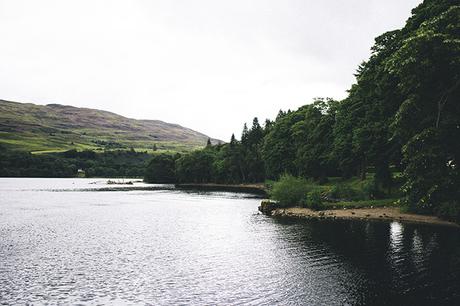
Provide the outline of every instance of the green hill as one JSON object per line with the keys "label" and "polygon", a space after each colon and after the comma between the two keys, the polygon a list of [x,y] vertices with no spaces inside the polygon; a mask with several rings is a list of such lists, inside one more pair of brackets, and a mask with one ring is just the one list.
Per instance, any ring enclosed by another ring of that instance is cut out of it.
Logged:
{"label": "green hill", "polygon": [[[181,126],[157,120],[137,120],[128,118],[109,112],[95,109],[81,108],[56,104],[40,105],[28,103],[20,103],[0,100],[0,144],[11,149],[34,152],[35,153],[55,152],[73,149],[81,150],[90,149],[98,151],[107,150],[132,148],[145,151],[152,151],[156,148],[160,151],[176,151],[181,152],[188,151],[205,146],[209,136]],[[212,139],[213,144],[219,141]]]}

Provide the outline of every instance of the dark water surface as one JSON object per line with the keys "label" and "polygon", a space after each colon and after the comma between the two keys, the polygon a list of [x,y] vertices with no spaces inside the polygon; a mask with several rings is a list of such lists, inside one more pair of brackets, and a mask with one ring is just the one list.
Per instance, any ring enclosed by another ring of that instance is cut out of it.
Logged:
{"label": "dark water surface", "polygon": [[257,214],[257,207],[260,200],[244,194],[218,193],[188,193],[176,191],[134,190],[92,192],[87,189],[105,188],[104,180],[78,179],[0,179],[0,304],[129,304],[176,305],[326,305],[360,304],[425,305],[460,304],[460,230],[455,228],[379,222],[321,221],[302,221],[276,220]]}

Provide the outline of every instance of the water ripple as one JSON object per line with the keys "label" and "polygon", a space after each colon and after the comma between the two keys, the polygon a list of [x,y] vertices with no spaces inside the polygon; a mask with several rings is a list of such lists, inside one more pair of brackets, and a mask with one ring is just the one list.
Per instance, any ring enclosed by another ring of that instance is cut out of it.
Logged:
{"label": "water ripple", "polygon": [[241,194],[138,190],[111,192],[49,192],[49,184],[64,190],[77,183],[85,187],[88,181],[65,181],[61,187],[57,181],[45,181],[45,189],[39,181],[26,180],[33,190],[23,191],[8,184],[4,190],[0,179],[0,301],[4,304],[83,304],[94,305],[111,304],[134,305],[289,305],[399,304],[454,303],[460,301],[460,233],[454,230],[395,223],[387,223],[275,220],[256,213],[259,200]]}

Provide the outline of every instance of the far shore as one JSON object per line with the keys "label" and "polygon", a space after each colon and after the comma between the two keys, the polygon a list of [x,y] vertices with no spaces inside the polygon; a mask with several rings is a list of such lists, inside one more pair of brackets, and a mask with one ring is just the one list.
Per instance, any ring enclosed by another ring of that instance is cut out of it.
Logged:
{"label": "far shore", "polygon": [[439,225],[456,227],[460,228],[460,225],[453,222],[446,221],[434,216],[406,213],[401,212],[399,208],[392,207],[376,208],[343,209],[338,209],[315,211],[307,208],[295,207],[289,208],[277,208],[271,211],[271,216],[276,217],[288,217],[308,219],[331,219],[356,220],[389,221],[395,221],[425,224]]}

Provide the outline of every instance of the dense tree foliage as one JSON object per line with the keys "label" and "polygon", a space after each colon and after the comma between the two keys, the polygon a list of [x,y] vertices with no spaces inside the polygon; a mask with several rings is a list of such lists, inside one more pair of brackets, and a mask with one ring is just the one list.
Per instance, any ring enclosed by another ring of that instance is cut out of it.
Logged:
{"label": "dense tree foliage", "polygon": [[403,29],[388,32],[376,38],[369,60],[361,64],[356,74],[356,83],[351,87],[348,97],[340,102],[327,99],[319,99],[294,111],[280,112],[274,122],[267,120],[263,127],[255,117],[251,128],[244,126],[240,142],[233,136],[229,144],[214,146],[208,145],[204,150],[185,155],[176,161],[176,179],[185,182],[225,182],[229,183],[258,182],[268,179],[276,179],[285,174],[321,181],[330,176],[358,176],[364,179],[370,170],[375,173],[373,188],[383,190],[391,188],[393,181],[392,168],[403,172],[405,201],[415,211],[432,212],[441,206],[460,207],[460,169],[458,164],[460,153],[460,0],[426,0],[417,7]]}
{"label": "dense tree foliage", "polygon": [[226,183],[259,182],[265,180],[264,169],[264,165],[262,161],[260,148],[263,140],[263,129],[260,125],[257,118],[254,119],[251,129],[244,127],[241,141],[237,141],[233,134],[229,143],[213,146],[209,145],[205,149],[193,152],[183,156],[176,160],[176,179],[180,182],[207,183],[211,182]]}
{"label": "dense tree foliage", "polygon": [[200,150],[188,155],[183,156],[176,161],[176,172],[177,180],[183,182],[205,183],[213,180],[212,166],[214,161],[214,154],[215,154],[212,150],[206,149],[204,150]]}
{"label": "dense tree foliage", "polygon": [[144,181],[151,183],[173,183],[176,181],[175,174],[175,161],[177,157],[167,154],[159,154],[153,156],[148,165],[146,169],[144,177]]}
{"label": "dense tree foliage", "polygon": [[0,147],[0,176],[7,177],[76,177],[79,169],[84,171],[86,177],[143,177],[148,161],[153,157],[150,154],[132,151],[110,151],[102,153],[96,153],[93,151],[85,151],[79,152],[72,150],[61,153],[45,154],[34,154],[17,151],[10,151]]}

